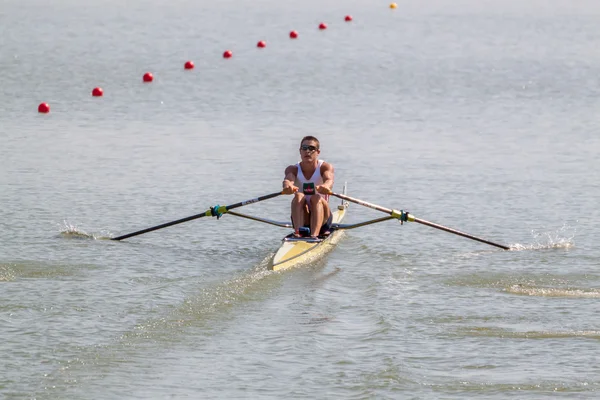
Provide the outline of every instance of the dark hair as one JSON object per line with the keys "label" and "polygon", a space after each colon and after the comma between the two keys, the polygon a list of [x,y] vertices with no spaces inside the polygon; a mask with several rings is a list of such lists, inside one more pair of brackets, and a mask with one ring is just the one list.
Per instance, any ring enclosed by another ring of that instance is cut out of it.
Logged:
{"label": "dark hair", "polygon": [[307,140],[311,141],[315,141],[317,144],[317,149],[321,148],[320,147],[320,143],[318,139],[316,137],[312,136],[304,136],[301,141],[301,146],[303,142]]}

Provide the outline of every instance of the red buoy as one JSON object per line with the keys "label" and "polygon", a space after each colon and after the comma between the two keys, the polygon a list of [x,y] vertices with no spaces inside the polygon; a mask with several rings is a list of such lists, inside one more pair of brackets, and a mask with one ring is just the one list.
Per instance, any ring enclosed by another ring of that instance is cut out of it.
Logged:
{"label": "red buoy", "polygon": [[346,17],[345,15],[345,21],[348,22],[352,21],[353,19],[351,15],[347,15]]}
{"label": "red buoy", "polygon": [[96,97],[100,97],[103,96],[103,89],[99,87],[95,87],[92,91],[92,96]]}
{"label": "red buoy", "polygon": [[46,103],[40,103],[38,107],[38,112],[41,113],[49,113],[50,109],[50,106]]}
{"label": "red buoy", "polygon": [[298,32],[294,30],[292,31],[291,31],[289,35],[291,39],[295,39],[298,38]]}
{"label": "red buoy", "polygon": [[143,75],[143,82],[144,82],[148,83],[153,81],[154,78],[152,73],[148,72]]}
{"label": "red buoy", "polygon": [[265,48],[266,46],[266,42],[261,40],[261,41],[258,42],[257,45],[258,48]]}
{"label": "red buoy", "polygon": [[194,63],[191,61],[186,61],[184,65],[184,69],[189,70],[193,69],[194,67]]}
{"label": "red buoy", "polygon": [[228,50],[227,50],[223,53],[223,57],[227,59],[232,57],[232,51]]}
{"label": "red buoy", "polygon": [[324,23],[320,23],[319,28],[321,30],[323,30],[327,29],[327,25]]}

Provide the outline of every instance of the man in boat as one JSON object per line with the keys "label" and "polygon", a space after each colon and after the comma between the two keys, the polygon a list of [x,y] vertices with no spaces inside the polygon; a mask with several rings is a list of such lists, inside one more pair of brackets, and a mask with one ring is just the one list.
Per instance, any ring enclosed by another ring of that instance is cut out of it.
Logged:
{"label": "man in boat", "polygon": [[329,163],[318,159],[320,152],[320,142],[315,136],[306,136],[301,140],[300,151],[301,161],[294,165],[288,166],[285,170],[285,176],[283,183],[283,194],[294,194],[291,206],[292,223],[295,231],[294,236],[301,238],[300,227],[310,227],[310,238],[329,235],[332,222],[332,215],[328,201],[334,182],[334,167]]}

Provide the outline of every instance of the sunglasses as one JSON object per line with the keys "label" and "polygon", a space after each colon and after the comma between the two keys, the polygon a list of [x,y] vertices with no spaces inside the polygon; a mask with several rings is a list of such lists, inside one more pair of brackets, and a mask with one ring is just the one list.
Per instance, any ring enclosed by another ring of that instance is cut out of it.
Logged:
{"label": "sunglasses", "polygon": [[300,149],[306,151],[314,152],[314,151],[318,150],[318,148],[314,146],[310,145],[301,145]]}

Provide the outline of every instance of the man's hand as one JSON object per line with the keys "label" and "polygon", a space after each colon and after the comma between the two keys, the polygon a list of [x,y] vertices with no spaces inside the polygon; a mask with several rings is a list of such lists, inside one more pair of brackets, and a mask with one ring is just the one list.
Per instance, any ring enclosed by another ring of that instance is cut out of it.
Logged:
{"label": "man's hand", "polygon": [[284,180],[283,183],[283,187],[282,194],[286,195],[290,195],[295,193],[298,191],[298,187],[294,186],[289,180]]}
{"label": "man's hand", "polygon": [[316,191],[321,194],[331,195],[332,193],[331,188],[330,190],[327,186],[321,185],[320,185],[316,187]]}

